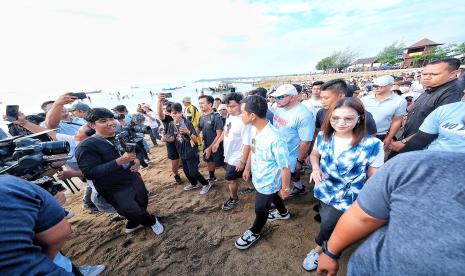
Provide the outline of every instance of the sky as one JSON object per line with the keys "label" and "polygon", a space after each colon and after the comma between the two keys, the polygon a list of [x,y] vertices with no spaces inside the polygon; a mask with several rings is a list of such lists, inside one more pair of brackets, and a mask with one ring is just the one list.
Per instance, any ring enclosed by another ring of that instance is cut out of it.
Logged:
{"label": "sky", "polygon": [[315,65],[319,60],[335,51],[349,48],[358,52],[360,58],[374,56],[384,47],[400,39],[408,46],[425,37],[439,43],[460,43],[465,41],[465,6],[461,0],[439,1],[434,0],[410,1],[394,0],[386,1],[362,0],[340,1],[317,0],[313,1],[247,1],[243,0],[183,1],[172,0],[168,1],[140,0],[127,1],[113,0],[34,0],[28,1],[17,0],[0,2],[0,102],[2,95],[41,95],[69,91],[107,89],[112,87],[136,85],[149,82],[168,83],[180,83],[209,78],[307,73],[315,70]]}

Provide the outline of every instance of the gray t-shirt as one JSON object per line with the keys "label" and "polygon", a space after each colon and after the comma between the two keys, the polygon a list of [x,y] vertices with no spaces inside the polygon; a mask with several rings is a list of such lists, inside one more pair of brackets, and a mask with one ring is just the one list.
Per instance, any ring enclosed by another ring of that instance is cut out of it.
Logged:
{"label": "gray t-shirt", "polygon": [[465,153],[416,151],[399,155],[387,163],[367,181],[357,200],[358,204],[367,214],[378,219],[388,220],[387,224],[376,231],[354,252],[349,261],[348,275],[462,275],[465,271]]}

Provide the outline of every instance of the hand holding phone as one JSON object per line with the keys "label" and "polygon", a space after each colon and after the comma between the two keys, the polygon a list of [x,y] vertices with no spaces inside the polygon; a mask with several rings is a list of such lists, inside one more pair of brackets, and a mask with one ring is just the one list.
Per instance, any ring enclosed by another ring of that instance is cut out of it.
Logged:
{"label": "hand holding phone", "polygon": [[82,92],[78,92],[74,93],[70,93],[70,96],[76,97],[78,99],[83,99],[87,98],[87,97],[86,93]]}
{"label": "hand holding phone", "polygon": [[17,105],[7,105],[6,108],[6,117],[7,121],[14,122],[12,121],[17,121],[18,119],[19,110],[19,106]]}

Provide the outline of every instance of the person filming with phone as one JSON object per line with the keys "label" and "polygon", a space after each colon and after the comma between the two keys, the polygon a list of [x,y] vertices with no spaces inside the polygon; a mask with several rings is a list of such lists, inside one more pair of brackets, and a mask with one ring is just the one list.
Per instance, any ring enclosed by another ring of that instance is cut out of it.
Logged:
{"label": "person filming with phone", "polygon": [[119,152],[117,145],[118,141],[115,137],[116,133],[116,124],[113,113],[109,110],[104,108],[93,108],[85,119],[89,122],[89,126],[95,130],[96,134],[80,143],[76,150],[76,155],[78,164],[84,176],[88,179],[92,180],[95,188],[100,195],[109,203],[114,207],[118,214],[125,217],[128,221],[125,230],[126,235],[144,227],[150,227],[156,235],[160,235],[164,230],[163,226],[154,215],[150,214],[147,210],[148,202],[148,192],[142,179],[138,171],[140,168],[140,161],[136,156],[135,152],[131,150],[126,150],[126,152]]}

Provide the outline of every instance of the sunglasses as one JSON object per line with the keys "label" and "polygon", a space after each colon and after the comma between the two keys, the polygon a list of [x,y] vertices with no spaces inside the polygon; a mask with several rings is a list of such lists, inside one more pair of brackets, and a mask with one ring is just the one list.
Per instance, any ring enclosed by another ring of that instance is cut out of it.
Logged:
{"label": "sunglasses", "polygon": [[330,122],[333,123],[338,123],[342,120],[345,124],[351,124],[355,122],[359,117],[360,116],[352,117],[343,117],[333,116],[331,117],[330,118]]}
{"label": "sunglasses", "polygon": [[280,95],[282,96],[278,96],[274,97],[276,101],[279,101],[289,96],[290,95]]}

